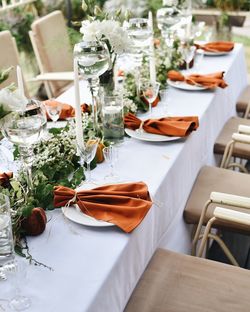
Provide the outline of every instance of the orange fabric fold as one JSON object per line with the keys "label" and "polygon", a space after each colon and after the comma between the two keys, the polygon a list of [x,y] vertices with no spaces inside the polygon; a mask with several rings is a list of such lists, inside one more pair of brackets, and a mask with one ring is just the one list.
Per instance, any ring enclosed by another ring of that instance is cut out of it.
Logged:
{"label": "orange fabric fold", "polygon": [[4,187],[8,186],[9,182],[9,180],[13,177],[13,173],[11,172],[2,172],[4,173],[0,173],[0,185]]}
{"label": "orange fabric fold", "polygon": [[[64,103],[59,102],[55,100],[47,100],[43,102],[45,103],[43,104],[56,107],[57,105],[61,105],[62,108],[59,119],[62,120],[76,116],[75,115],[75,110],[71,105]],[[82,112],[90,112],[90,108],[89,105],[85,104],[82,104],[81,106]],[[47,113],[47,119],[50,120],[50,119]]]}
{"label": "orange fabric fold", "polygon": [[234,48],[234,44],[233,42],[225,41],[219,41],[215,42],[211,42],[204,44],[198,45],[200,44],[196,44],[196,47],[205,50],[203,51],[212,52],[229,52],[233,50]]}
{"label": "orange fabric fold", "polygon": [[162,135],[175,136],[184,137],[188,135],[192,131],[197,129],[199,125],[198,116],[170,117],[166,117],[158,119],[150,119],[143,121],[138,118],[132,114],[128,113],[124,119],[125,127],[130,129],[135,130],[141,127],[141,124],[144,131],[150,133]]}
{"label": "orange fabric fold", "polygon": [[204,75],[194,74],[189,75],[185,76],[183,75],[179,72],[174,70],[170,70],[167,74],[167,76],[170,80],[175,81],[184,81],[189,84],[192,85],[200,85],[206,87],[210,89],[217,88],[215,87],[225,88],[229,85],[223,80],[224,72],[218,72]]}
{"label": "orange fabric fold", "polygon": [[84,190],[77,192],[72,189],[62,186],[56,186],[54,189],[54,207],[60,207],[68,205],[77,204],[82,212],[96,219],[101,220],[115,224],[124,231],[128,233],[140,224],[143,219],[152,205],[152,202],[146,184],[142,182],[138,182],[134,183],[130,183],[107,185],[88,190]]}

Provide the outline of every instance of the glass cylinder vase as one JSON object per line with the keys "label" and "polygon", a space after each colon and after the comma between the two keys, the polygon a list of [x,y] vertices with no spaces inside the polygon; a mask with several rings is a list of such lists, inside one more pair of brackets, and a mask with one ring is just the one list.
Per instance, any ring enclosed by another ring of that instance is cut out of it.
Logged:
{"label": "glass cylinder vase", "polygon": [[103,130],[104,138],[115,144],[123,142],[124,134],[123,108],[123,103],[122,96],[114,95],[105,95],[103,99],[104,100],[102,104],[102,116]]}

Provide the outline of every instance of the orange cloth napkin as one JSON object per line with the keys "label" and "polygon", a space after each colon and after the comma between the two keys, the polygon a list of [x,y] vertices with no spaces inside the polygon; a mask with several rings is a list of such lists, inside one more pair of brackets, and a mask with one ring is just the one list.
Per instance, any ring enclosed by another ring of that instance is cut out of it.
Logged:
{"label": "orange cloth napkin", "polygon": [[[43,102],[45,103],[43,104],[56,107],[57,105],[61,105],[62,106],[62,110],[60,114],[60,118],[58,119],[62,120],[76,116],[75,115],[75,110],[71,105],[64,103],[59,102],[55,100],[47,100]],[[90,110],[90,109],[89,105],[85,104],[82,104],[81,106],[82,112],[89,112]],[[48,115],[47,114],[47,119],[50,119]]]}
{"label": "orange cloth napkin", "polygon": [[5,173],[0,173],[0,185],[4,187],[8,186],[9,182],[9,180],[13,177],[13,173],[11,172],[3,172]]}
{"label": "orange cloth napkin", "polygon": [[168,117],[157,119],[148,119],[143,122],[133,114],[129,113],[124,117],[125,127],[130,129],[135,130],[141,127],[143,128],[145,132],[156,134],[172,136],[176,136],[183,137],[188,135],[192,131],[197,129],[199,125],[198,118],[197,116],[172,117]]}
{"label": "orange cloth napkin", "polygon": [[233,50],[234,48],[234,44],[233,42],[223,41],[218,41],[216,42],[212,42],[204,44],[198,45],[200,44],[195,44],[197,48],[203,49],[204,51],[211,52],[229,52]]}
{"label": "orange cloth napkin", "polygon": [[170,80],[175,81],[184,81],[187,83],[191,85],[195,85],[197,84],[212,89],[217,87],[224,88],[228,86],[224,79],[223,80],[224,72],[218,72],[210,74],[202,75],[197,74],[193,74],[185,76],[183,75],[179,72],[174,70],[170,70],[167,74],[167,76]]}
{"label": "orange cloth napkin", "polygon": [[77,204],[82,212],[99,220],[101,220],[115,224],[123,230],[128,233],[140,224],[143,219],[152,205],[148,189],[145,183],[141,182],[136,182],[134,183],[118,184],[102,186],[89,190],[84,190],[77,192],[72,189],[62,186],[56,186],[54,189],[54,207],[60,207],[73,204]]}

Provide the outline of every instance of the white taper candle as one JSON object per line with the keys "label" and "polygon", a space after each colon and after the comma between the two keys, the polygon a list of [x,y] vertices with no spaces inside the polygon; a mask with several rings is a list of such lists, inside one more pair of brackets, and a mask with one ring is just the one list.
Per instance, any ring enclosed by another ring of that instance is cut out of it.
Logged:
{"label": "white taper candle", "polygon": [[150,80],[153,85],[156,81],[156,70],[155,59],[154,42],[153,22],[153,16],[151,11],[150,10],[148,14],[149,26],[152,32],[152,36],[150,42],[150,55],[149,59],[150,71]]}
{"label": "white taper candle", "polygon": [[23,80],[21,67],[18,64],[16,68],[17,80],[18,88],[22,96],[25,96],[24,89],[24,87]]}
{"label": "white taper candle", "polygon": [[76,136],[77,146],[78,144],[79,148],[83,148],[84,146],[83,134],[82,119],[81,107],[80,100],[79,84],[78,69],[78,64],[77,59],[74,59],[74,80],[75,100],[75,112],[76,132]]}

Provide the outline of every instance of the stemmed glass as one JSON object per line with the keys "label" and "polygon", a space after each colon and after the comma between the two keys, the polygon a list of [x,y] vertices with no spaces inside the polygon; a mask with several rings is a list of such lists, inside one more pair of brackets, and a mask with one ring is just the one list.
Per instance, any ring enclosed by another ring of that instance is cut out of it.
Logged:
{"label": "stemmed glass", "polygon": [[190,63],[193,59],[195,54],[196,48],[196,47],[191,45],[187,43],[184,43],[182,47],[182,51],[183,59],[185,60],[186,64],[186,68],[187,72],[189,71],[190,67]]}
{"label": "stemmed glass", "polygon": [[12,284],[14,294],[11,298],[9,302],[9,304],[12,309],[16,311],[22,311],[28,309],[31,305],[31,299],[21,293],[21,288],[25,281],[27,271],[26,270],[26,265],[23,261],[15,259],[15,260],[7,265],[6,266],[6,273],[8,280],[10,280]]}
{"label": "stemmed glass", "polygon": [[86,179],[84,182],[92,183],[94,182],[91,176],[91,170],[90,166],[91,162],[94,158],[96,154],[97,148],[99,143],[99,139],[97,138],[92,138],[84,142],[83,146],[79,146],[78,144],[78,147],[82,164],[82,166],[85,162],[87,165],[87,174]]}
{"label": "stemmed glass", "polygon": [[175,35],[176,29],[176,25],[180,22],[181,18],[181,16],[180,12],[175,5],[169,5],[171,6],[166,5],[165,7],[159,9],[156,16],[157,18],[157,24],[166,43],[167,47],[172,48],[173,46]]}
{"label": "stemmed glass", "polygon": [[62,110],[62,105],[59,103],[55,102],[51,104],[45,104],[46,109],[47,113],[52,121],[53,121],[53,126],[57,125],[56,124],[56,122],[59,118]]}
{"label": "stemmed glass", "polygon": [[88,83],[90,88],[90,90],[92,97],[92,106],[93,110],[94,126],[96,130],[98,125],[97,116],[97,101],[96,99],[98,94],[99,86],[99,78],[103,73],[107,71],[110,65],[110,55],[107,46],[104,42],[100,41],[83,41],[75,45],[74,50],[74,56],[77,60],[79,72]]}
{"label": "stemmed glass", "polygon": [[151,117],[152,115],[152,104],[156,99],[158,95],[159,91],[160,83],[157,82],[153,83],[149,81],[148,81],[141,83],[140,91],[143,98],[148,102],[149,106],[149,111]]}
{"label": "stemmed glass", "polygon": [[47,122],[45,110],[44,106],[38,101],[30,100],[26,106],[25,111],[13,112],[9,114],[3,119],[2,126],[2,131],[4,136],[11,142],[17,145],[26,173],[27,183],[28,187],[28,191],[31,192],[33,188],[32,175],[33,149],[34,144],[38,142],[43,134],[46,127]]}
{"label": "stemmed glass", "polygon": [[136,76],[137,86],[138,95],[139,95],[140,81],[140,75],[143,56],[143,53],[145,49],[149,48],[151,39],[153,34],[152,35],[152,30],[149,24],[149,20],[145,18],[132,18],[128,20],[130,21],[124,23],[124,28],[126,29],[127,33],[133,44],[133,45],[130,49],[130,54],[135,64],[135,72]]}
{"label": "stemmed glass", "polygon": [[115,164],[118,160],[118,148],[112,145],[108,146],[103,149],[103,153],[105,161],[109,164],[111,169],[109,174],[104,177],[105,179],[111,181],[109,182],[116,181],[120,178],[116,175],[114,168]]}

